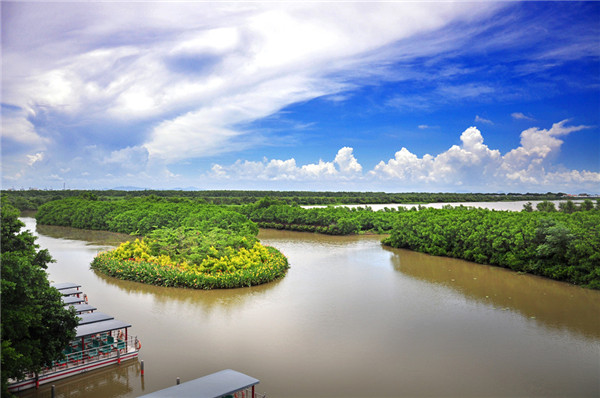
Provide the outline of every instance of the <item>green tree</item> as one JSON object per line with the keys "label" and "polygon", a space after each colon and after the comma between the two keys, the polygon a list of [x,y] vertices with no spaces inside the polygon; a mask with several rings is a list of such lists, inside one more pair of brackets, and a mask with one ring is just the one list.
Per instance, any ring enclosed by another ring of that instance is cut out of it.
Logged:
{"label": "green tree", "polygon": [[559,203],[559,210],[564,213],[570,214],[576,211],[577,209],[573,201],[569,200],[568,201]]}
{"label": "green tree", "polygon": [[42,367],[62,357],[62,350],[75,336],[75,330],[78,320],[73,309],[66,310],[63,306],[60,293],[49,284],[46,272],[47,263],[53,261],[47,250],[36,250],[40,247],[34,243],[36,238],[28,231],[20,232],[24,224],[18,220],[19,211],[3,200],[1,208],[1,281],[0,288],[1,302],[1,380],[2,396],[7,395],[8,378],[23,378],[26,374],[39,372]]}
{"label": "green tree", "polygon": [[556,211],[556,209],[554,203],[549,201],[543,201],[539,203],[538,203],[536,207],[538,211],[545,212],[552,212]]}
{"label": "green tree", "polygon": [[533,210],[533,206],[531,202],[528,202],[523,205],[523,210],[521,211],[528,212],[532,212]]}
{"label": "green tree", "polygon": [[585,199],[583,203],[580,205],[580,209],[584,211],[590,211],[594,209],[594,205],[592,201],[589,199]]}

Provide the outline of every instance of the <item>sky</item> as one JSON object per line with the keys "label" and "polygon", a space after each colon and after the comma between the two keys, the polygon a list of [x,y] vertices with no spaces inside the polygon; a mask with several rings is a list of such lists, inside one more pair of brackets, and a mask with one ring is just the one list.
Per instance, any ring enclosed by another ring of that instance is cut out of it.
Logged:
{"label": "sky", "polygon": [[600,2],[194,2],[1,2],[2,94],[1,145],[2,189],[109,189],[114,188],[296,190],[414,192],[533,192],[600,193]]}

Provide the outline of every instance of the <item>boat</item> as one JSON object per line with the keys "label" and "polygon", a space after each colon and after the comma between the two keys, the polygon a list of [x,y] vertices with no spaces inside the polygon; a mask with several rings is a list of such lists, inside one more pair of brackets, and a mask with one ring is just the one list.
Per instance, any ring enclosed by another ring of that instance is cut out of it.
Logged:
{"label": "boat", "polygon": [[12,392],[20,391],[83,373],[136,358],[141,347],[141,343],[136,336],[129,335],[128,330],[132,325],[126,322],[115,319],[110,315],[99,312],[94,312],[96,308],[87,304],[82,291],[78,290],[80,286],[71,282],[51,285],[63,293],[63,304],[75,307],[79,321],[76,331],[76,337],[63,351],[65,355],[65,359],[53,362],[36,374],[30,374],[22,380],[9,380],[8,390]]}
{"label": "boat", "polygon": [[206,376],[147,394],[139,398],[168,398],[172,397],[183,398],[264,398],[267,395],[256,393],[255,387],[259,382],[259,380],[247,375],[231,369],[227,369]]}

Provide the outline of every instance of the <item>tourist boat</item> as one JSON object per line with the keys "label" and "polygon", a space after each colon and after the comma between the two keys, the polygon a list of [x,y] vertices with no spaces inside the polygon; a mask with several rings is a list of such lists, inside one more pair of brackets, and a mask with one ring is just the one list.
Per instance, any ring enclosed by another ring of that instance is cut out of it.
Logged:
{"label": "tourist boat", "polygon": [[136,336],[129,335],[128,330],[131,324],[115,319],[111,316],[100,312],[93,312],[97,309],[86,303],[87,299],[82,291],[78,290],[80,285],[69,283],[54,284],[53,286],[63,293],[64,306],[74,306],[80,319],[76,331],[76,338],[64,349],[65,359],[54,362],[37,374],[29,374],[24,380],[9,380],[9,391],[13,392],[20,391],[58,380],[132,359],[137,358],[141,345]]}
{"label": "tourist boat", "polygon": [[140,398],[168,398],[172,397],[217,398],[266,398],[266,395],[257,393],[254,388],[259,382],[259,380],[247,375],[231,369],[227,369],[193,380],[170,387],[141,396]]}

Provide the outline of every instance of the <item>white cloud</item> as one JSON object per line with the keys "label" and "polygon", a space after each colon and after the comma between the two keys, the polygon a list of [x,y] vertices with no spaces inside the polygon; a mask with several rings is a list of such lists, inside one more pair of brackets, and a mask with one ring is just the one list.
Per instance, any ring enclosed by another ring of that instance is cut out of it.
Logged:
{"label": "white cloud", "polygon": [[282,160],[265,158],[259,162],[237,160],[234,164],[227,166],[216,164],[212,166],[209,176],[218,179],[277,181],[345,181],[362,177],[361,173],[362,167],[353,155],[353,149],[349,147],[343,147],[337,153],[334,160],[330,163],[319,159],[318,163],[314,163],[298,166],[295,159]]}
{"label": "white cloud", "polygon": [[545,161],[558,153],[564,141],[556,137],[563,136],[573,132],[588,128],[588,126],[564,126],[569,120],[564,120],[554,124],[549,130],[541,129],[534,127],[526,130],[521,133],[521,145],[505,154],[503,157],[502,169],[509,173],[534,167],[539,167],[543,166]]}
{"label": "white cloud", "polygon": [[461,146],[454,145],[446,151],[436,156],[426,154],[421,159],[404,147],[396,153],[395,157],[387,162],[382,161],[369,173],[370,177],[387,179],[391,178],[403,180],[414,183],[423,183],[454,184],[458,185],[479,183],[493,175],[494,166],[498,164],[500,157],[500,152],[496,150],[490,150],[483,142],[483,138],[479,130],[473,126],[462,133],[460,138],[462,142]]}
{"label": "white cloud", "polygon": [[27,155],[27,163],[29,166],[33,166],[36,163],[43,160],[44,158],[44,154],[41,152],[39,152],[33,155]]}
{"label": "white cloud", "polygon": [[48,140],[37,133],[34,126],[29,119],[33,114],[22,109],[6,109],[3,106],[1,119],[2,137],[3,141],[7,139],[19,143],[28,145],[30,148],[43,149],[48,142]]}
{"label": "white cloud", "polygon": [[[132,122],[161,119],[151,125],[147,141],[134,144],[147,148],[150,158],[158,158],[167,163],[229,151],[256,144],[250,135],[238,126],[275,113],[290,104],[326,95],[333,99],[355,85],[353,81],[362,76],[372,82],[386,74],[390,60],[438,51],[427,46],[407,47],[392,51],[389,44],[439,29],[452,23],[486,14],[501,6],[484,4],[471,5],[443,3],[349,3],[342,7],[333,3],[312,4],[208,3],[132,3],[126,8],[120,3],[61,4],[15,5],[10,20],[2,20],[8,33],[3,40],[3,100],[32,112],[44,109],[50,115],[68,115],[72,120]],[[33,140],[41,134],[28,125],[23,139]],[[464,87],[470,97],[482,87]],[[28,120],[22,115],[14,122],[25,126]],[[44,18],[45,10],[52,11],[53,18]]]}
{"label": "white cloud", "polygon": [[381,182],[421,190],[440,190],[473,189],[493,191],[500,189],[520,189],[524,191],[539,189],[574,187],[594,190],[600,180],[600,173],[590,171],[562,170],[548,161],[560,148],[562,141],[556,138],[586,128],[586,126],[566,126],[567,120],[554,124],[550,130],[532,128],[521,132],[521,146],[510,151],[503,156],[499,150],[491,149],[485,144],[481,132],[475,127],[468,128],[460,135],[461,145],[453,145],[449,149],[434,156],[427,153],[421,158],[403,147],[390,160],[381,161],[370,171],[363,173],[362,167],[354,156],[352,148],[346,147],[340,148],[333,162],[321,161],[299,166],[293,158],[287,160],[265,159],[261,162],[237,161],[230,166],[215,164],[208,177],[216,180],[253,181],[335,182],[346,183],[350,181],[359,182],[361,187],[375,187]]}
{"label": "white cloud", "polygon": [[526,115],[521,112],[515,112],[511,114],[512,118],[513,118],[517,120],[521,120],[534,121],[535,119]]}
{"label": "white cloud", "polygon": [[338,166],[341,174],[350,175],[359,173],[362,171],[362,167],[355,158],[353,154],[353,148],[347,147],[342,147],[338,152],[336,156],[334,161]]}
{"label": "white cloud", "polygon": [[483,118],[478,115],[476,115],[475,120],[474,119],[475,123],[493,124],[493,122],[491,120]]}

